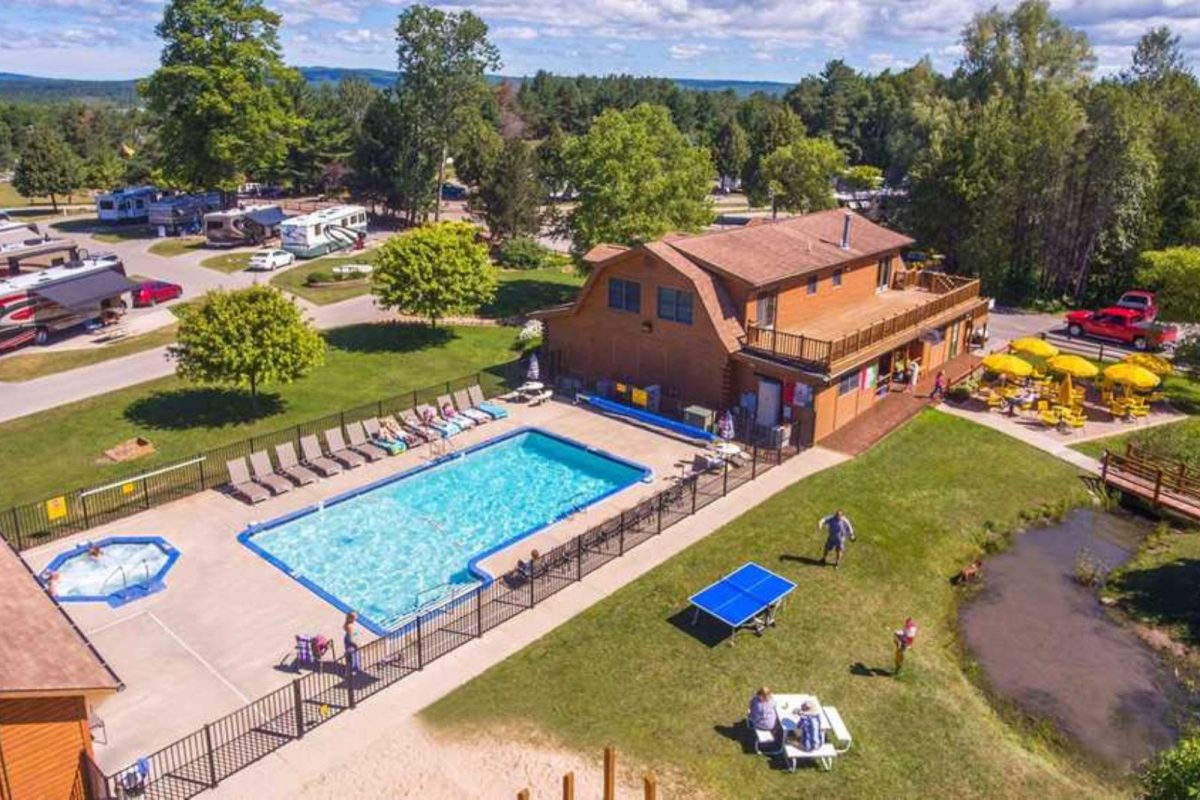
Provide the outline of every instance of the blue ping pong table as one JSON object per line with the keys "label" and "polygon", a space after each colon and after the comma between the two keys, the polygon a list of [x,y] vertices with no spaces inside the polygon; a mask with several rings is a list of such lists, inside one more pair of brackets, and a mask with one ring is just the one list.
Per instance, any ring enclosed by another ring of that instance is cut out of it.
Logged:
{"label": "blue ping pong table", "polygon": [[768,626],[773,626],[775,612],[786,596],[796,588],[796,584],[754,563],[749,562],[690,597],[689,601],[695,608],[692,621],[693,626],[697,621],[701,611],[731,628],[735,634],[740,628],[753,627],[760,636]]}

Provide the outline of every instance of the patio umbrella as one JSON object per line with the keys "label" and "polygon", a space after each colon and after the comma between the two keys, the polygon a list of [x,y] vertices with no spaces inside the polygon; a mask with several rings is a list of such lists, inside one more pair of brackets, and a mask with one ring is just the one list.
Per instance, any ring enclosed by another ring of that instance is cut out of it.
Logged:
{"label": "patio umbrella", "polygon": [[1124,363],[1131,363],[1143,368],[1161,377],[1174,374],[1174,368],[1172,363],[1163,357],[1147,353],[1135,353],[1127,356],[1121,361]]}
{"label": "patio umbrella", "polygon": [[987,369],[1007,377],[1028,377],[1032,372],[1033,368],[1029,363],[1013,355],[1001,353],[993,353],[983,359],[982,364]]}
{"label": "patio umbrella", "polygon": [[1147,390],[1156,387],[1162,380],[1152,372],[1136,364],[1128,362],[1121,362],[1104,369],[1104,377],[1112,382],[1126,385],[1127,393],[1134,389]]}
{"label": "patio umbrella", "polygon": [[732,440],[735,434],[733,417],[729,410],[725,410],[719,417],[718,422],[718,436],[725,440]]}
{"label": "patio umbrella", "polygon": [[1050,359],[1047,363],[1048,369],[1075,378],[1091,378],[1098,374],[1099,368],[1082,357],[1075,355],[1060,355]]}
{"label": "patio umbrella", "polygon": [[1059,397],[1059,401],[1062,406],[1069,407],[1073,405],[1073,389],[1071,373],[1065,374],[1060,387]]}
{"label": "patio umbrella", "polygon": [[540,371],[538,359],[536,353],[531,353],[526,374],[526,381],[535,382],[540,380]]}
{"label": "patio umbrella", "polygon": [[1040,358],[1048,359],[1058,355],[1059,351],[1055,346],[1042,339],[1035,337],[1023,337],[1015,340],[1010,343],[1010,347],[1013,351],[1028,354]]}

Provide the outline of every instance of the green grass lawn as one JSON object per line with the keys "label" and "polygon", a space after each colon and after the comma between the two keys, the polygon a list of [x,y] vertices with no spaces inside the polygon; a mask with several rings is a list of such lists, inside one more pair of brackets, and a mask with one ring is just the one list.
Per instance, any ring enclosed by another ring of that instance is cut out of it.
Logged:
{"label": "green grass lawn", "polygon": [[500,269],[497,274],[499,283],[496,299],[479,309],[481,317],[504,318],[524,315],[531,311],[562,304],[574,299],[586,278],[568,266],[526,270]]}
{"label": "green grass lawn", "polygon": [[[544,735],[590,755],[611,744],[631,762],[679,779],[717,798],[1091,798],[1120,796],[1120,789],[1088,772],[1038,734],[1010,727],[965,670],[956,631],[959,594],[948,580],[989,542],[996,544],[1033,509],[1060,510],[1087,497],[1074,468],[1012,439],[959,419],[928,411],[860,458],[796,484],[602,601],[424,711],[427,720],[448,730]],[[745,753],[741,724],[751,692],[764,683],[777,692],[811,692],[839,709],[856,741],[828,774],[806,769],[795,775],[771,768],[765,758]],[[744,633],[734,646],[704,644],[689,625],[688,595],[749,559],[777,570],[799,584],[780,614],[779,626],[760,639]],[[839,506],[845,508],[859,532],[840,571],[813,565],[823,542],[816,521]],[[892,668],[892,632],[911,614],[923,628],[905,674],[898,679],[873,671]]]}
{"label": "green grass lawn", "polygon": [[[515,358],[513,328],[445,328],[432,331],[420,326],[358,325],[324,332],[329,344],[326,366],[292,385],[268,388],[255,412],[244,393],[191,385],[171,376],[0,424],[0,458],[8,469],[0,488],[0,509],[15,503],[39,500],[61,490],[97,484],[134,471],[174,461],[212,447],[315,418],[349,407],[475,372]],[[96,465],[103,450],[137,434],[152,439],[158,452],[134,464]]]}
{"label": "green grass lawn", "polygon": [[1162,629],[1174,640],[1194,648],[1200,648],[1200,616],[1196,613],[1200,605],[1200,531],[1187,532],[1160,530],[1147,539],[1136,556],[1109,576],[1103,593],[1117,602],[1116,606],[1138,621]]}
{"label": "green grass lawn", "polygon": [[1099,459],[1106,449],[1122,453],[1129,442],[1138,447],[1164,457],[1185,461],[1193,469],[1200,470],[1200,418],[1190,418],[1177,422],[1137,431],[1132,431],[1073,445],[1074,449]]}
{"label": "green grass lawn", "polygon": [[369,280],[346,282],[350,285],[338,285],[322,287],[309,287],[304,282],[313,272],[330,270],[334,267],[349,264],[372,264],[375,256],[374,251],[366,251],[354,255],[326,257],[310,261],[304,261],[272,276],[270,280],[271,284],[318,305],[323,305],[338,302],[368,293],[371,289]]}
{"label": "green grass lawn", "polygon": [[[19,208],[23,206],[40,205],[51,206],[51,201],[48,196],[29,198],[24,197],[17,192],[10,182],[0,182],[0,209]],[[72,202],[68,203],[68,195],[57,195],[56,199],[60,208],[65,205],[85,203],[90,204],[91,199],[84,190],[79,190],[69,197]]]}
{"label": "green grass lawn", "polygon": [[201,237],[168,237],[157,241],[149,247],[149,252],[162,257],[174,257],[190,253],[205,247],[205,239]]}
{"label": "green grass lawn", "polygon": [[206,258],[201,262],[201,266],[228,274],[244,270],[253,254],[252,252],[231,252]]}
{"label": "green grass lawn", "polygon": [[53,352],[24,352],[0,360],[0,381],[9,382],[24,381],[129,355],[173,343],[176,337],[176,325],[172,324],[161,329],[113,343],[104,347],[81,350],[68,350]]}
{"label": "green grass lawn", "polygon": [[136,240],[150,240],[154,234],[147,225],[125,224],[111,224],[101,223],[95,216],[90,216],[53,223],[51,227],[65,234],[86,234],[98,241],[109,243]]}

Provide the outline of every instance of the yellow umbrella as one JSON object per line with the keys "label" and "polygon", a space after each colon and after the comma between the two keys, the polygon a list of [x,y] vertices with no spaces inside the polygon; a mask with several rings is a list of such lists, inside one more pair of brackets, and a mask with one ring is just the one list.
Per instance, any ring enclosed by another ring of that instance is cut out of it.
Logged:
{"label": "yellow umbrella", "polygon": [[1173,364],[1163,357],[1147,353],[1130,354],[1121,360],[1125,363],[1131,363],[1143,368],[1159,376],[1163,376],[1172,375],[1174,371]]}
{"label": "yellow umbrella", "polygon": [[1135,389],[1147,390],[1156,387],[1162,380],[1152,372],[1136,364],[1128,362],[1121,362],[1104,369],[1105,378],[1115,383],[1124,384],[1128,390]]}
{"label": "yellow umbrella", "polygon": [[1048,359],[1058,355],[1059,351],[1055,346],[1042,339],[1034,337],[1023,337],[1010,342],[1010,346],[1013,351],[1025,353],[1040,358]]}
{"label": "yellow umbrella", "polygon": [[986,369],[1006,376],[1019,377],[1028,377],[1032,372],[1033,368],[1029,363],[1013,355],[1001,353],[993,353],[983,359],[982,364]]}
{"label": "yellow umbrella", "polygon": [[1048,360],[1047,365],[1052,370],[1076,378],[1090,378],[1096,376],[1100,370],[1094,364],[1077,355],[1060,355]]}

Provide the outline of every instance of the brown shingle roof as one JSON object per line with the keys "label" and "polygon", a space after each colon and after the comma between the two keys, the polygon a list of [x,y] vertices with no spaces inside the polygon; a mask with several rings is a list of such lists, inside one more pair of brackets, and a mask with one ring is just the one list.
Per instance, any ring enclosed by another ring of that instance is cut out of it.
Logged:
{"label": "brown shingle roof", "polygon": [[602,243],[595,246],[582,256],[583,261],[592,264],[597,264],[606,260],[611,257],[628,251],[628,247],[622,245]]}
{"label": "brown shingle roof", "polygon": [[14,693],[45,693],[113,691],[120,687],[117,678],[100,660],[87,642],[46,594],[16,554],[0,541],[0,627],[7,645],[0,661],[0,695]]}
{"label": "brown shingle roof", "polygon": [[[703,265],[756,286],[760,286],[911,245],[913,239],[876,224],[855,213],[834,209],[755,226],[666,240],[671,247]],[[851,218],[849,249],[839,248],[845,218],[848,213]]]}

